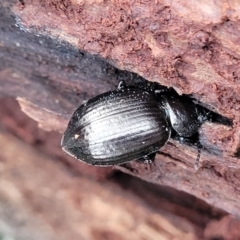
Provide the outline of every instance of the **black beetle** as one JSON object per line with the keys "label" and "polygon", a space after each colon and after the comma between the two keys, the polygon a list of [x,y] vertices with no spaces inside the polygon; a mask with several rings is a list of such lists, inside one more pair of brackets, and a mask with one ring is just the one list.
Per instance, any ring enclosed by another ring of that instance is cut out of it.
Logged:
{"label": "black beetle", "polygon": [[[74,113],[63,136],[61,143],[63,150],[72,156],[91,165],[107,166],[112,165],[121,164],[135,159],[145,161],[154,159],[156,152],[166,143],[173,133],[181,140],[189,139],[197,133],[202,123],[208,119],[209,111],[196,104],[189,98],[183,96],[179,96],[175,91],[162,86],[156,83],[152,83],[145,86],[134,87],[125,85],[124,81],[120,81],[117,90],[108,92],[98,95],[79,107]],[[201,146],[198,140],[197,144],[199,150]],[[200,155],[199,151],[197,162],[198,162]]]}

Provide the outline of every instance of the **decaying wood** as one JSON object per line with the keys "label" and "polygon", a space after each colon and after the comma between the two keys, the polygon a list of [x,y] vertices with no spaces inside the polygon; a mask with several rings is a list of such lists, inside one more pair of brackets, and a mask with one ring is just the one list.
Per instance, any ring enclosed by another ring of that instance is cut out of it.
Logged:
{"label": "decaying wood", "polygon": [[[0,81],[0,94],[16,98],[25,112],[37,121],[44,129],[63,131],[72,112],[82,101],[102,92],[113,89],[117,84],[120,75],[133,81],[132,74],[118,70],[107,63],[86,53],[97,54],[119,68],[132,71],[151,81],[156,81],[164,85],[174,87],[179,93],[191,94],[205,106],[233,120],[233,127],[227,127],[222,125],[206,124],[201,129],[201,141],[205,148],[201,157],[201,168],[196,172],[193,167],[198,150],[171,140],[157,156],[155,164],[148,166],[133,162],[117,168],[158,185],[166,185],[189,193],[240,218],[240,172],[239,168],[240,130],[240,49],[239,45],[240,31],[239,11],[240,5],[235,0],[231,4],[221,1],[210,1],[199,3],[198,8],[185,1],[113,1],[35,1],[25,0],[15,4],[10,1],[3,3],[0,16],[0,40],[1,44]],[[15,26],[16,21],[20,29]],[[11,18],[12,13],[16,19]]]}
{"label": "decaying wood", "polygon": [[[0,144],[9,143],[0,154],[0,159],[6,160],[1,163],[0,196],[0,220],[1,236],[17,239],[31,240],[35,239],[54,240],[58,239],[63,240],[69,239],[94,240],[101,240],[110,239],[114,240],[125,239],[133,240],[146,239],[152,240],[159,239],[182,239],[191,240],[195,239],[195,235],[199,233],[199,229],[193,224],[189,224],[188,221],[170,214],[167,216],[159,211],[142,204],[136,204],[141,202],[141,199],[128,192],[127,190],[123,191],[118,185],[109,183],[101,184],[80,176],[77,178],[68,173],[55,162],[50,159],[39,154],[39,152],[30,147],[11,136],[0,131]],[[1,224],[4,219],[5,224],[4,228]],[[175,224],[173,218],[177,218]],[[20,218],[15,215],[21,216]]]}

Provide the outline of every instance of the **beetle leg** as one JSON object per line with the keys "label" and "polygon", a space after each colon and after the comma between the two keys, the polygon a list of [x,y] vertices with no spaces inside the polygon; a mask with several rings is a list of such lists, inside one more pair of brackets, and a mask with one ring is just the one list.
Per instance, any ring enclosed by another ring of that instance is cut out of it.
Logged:
{"label": "beetle leg", "polygon": [[201,154],[201,152],[203,148],[203,147],[200,142],[197,143],[198,153],[197,158],[194,165],[194,169],[197,171],[199,168],[199,162]]}
{"label": "beetle leg", "polygon": [[184,143],[190,146],[193,145],[197,147],[198,152],[197,157],[195,161],[194,167],[196,171],[199,169],[200,158],[201,156],[201,152],[203,148],[203,147],[198,138],[198,134],[194,136],[196,137],[190,138],[182,137],[178,135],[177,135],[172,138],[182,143]]}
{"label": "beetle leg", "polygon": [[117,90],[121,90],[125,88],[126,88],[126,84],[124,80],[121,80],[119,83],[117,88],[119,89]]}
{"label": "beetle leg", "polygon": [[138,159],[136,160],[142,163],[148,164],[152,164],[155,158],[156,154],[156,152],[154,153],[150,153],[152,154],[145,155]]}

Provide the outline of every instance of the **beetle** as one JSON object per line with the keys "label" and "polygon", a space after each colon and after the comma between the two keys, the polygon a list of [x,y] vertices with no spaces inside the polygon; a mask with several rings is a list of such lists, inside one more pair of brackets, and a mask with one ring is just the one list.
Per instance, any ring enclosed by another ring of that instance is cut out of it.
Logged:
{"label": "beetle", "polygon": [[[190,98],[178,95],[173,89],[169,89],[156,83],[140,86],[126,86],[125,82],[121,81],[116,90],[107,92],[99,95],[89,100],[83,104],[74,112],[72,117],[62,138],[61,145],[64,151],[74,157],[82,161],[91,165],[104,166],[108,166],[125,163],[136,159],[142,161],[146,162],[154,160],[156,153],[164,144],[168,142],[169,138],[174,135],[182,141],[189,141],[198,131],[203,122],[209,119],[209,111],[199,105],[194,103]],[[195,164],[197,165],[200,157],[200,150]],[[198,150],[202,145],[197,141]]]}

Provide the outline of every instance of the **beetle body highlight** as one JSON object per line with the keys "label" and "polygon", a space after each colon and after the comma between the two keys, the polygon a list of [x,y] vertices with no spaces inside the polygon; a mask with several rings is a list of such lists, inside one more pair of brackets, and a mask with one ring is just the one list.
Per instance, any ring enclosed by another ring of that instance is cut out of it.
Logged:
{"label": "beetle body highlight", "polygon": [[153,93],[132,87],[124,87],[117,90],[102,94],[90,100],[85,104],[80,106],[74,113],[62,140],[62,144],[64,151],[77,158],[91,165],[113,165],[122,163],[141,158],[155,152],[167,142],[171,133],[171,129],[166,118],[165,110],[160,105],[156,97]]}

